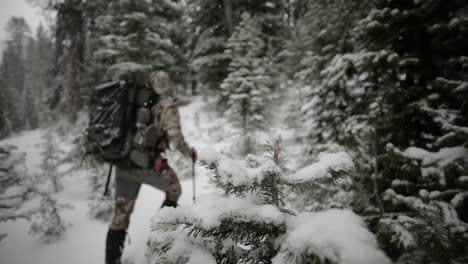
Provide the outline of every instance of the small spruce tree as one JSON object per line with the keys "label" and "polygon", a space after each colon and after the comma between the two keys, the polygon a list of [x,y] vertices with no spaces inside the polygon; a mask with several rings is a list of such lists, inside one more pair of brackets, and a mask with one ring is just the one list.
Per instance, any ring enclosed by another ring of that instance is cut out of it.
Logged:
{"label": "small spruce tree", "polygon": [[266,110],[272,88],[268,74],[266,65],[265,48],[265,43],[261,37],[261,30],[259,26],[258,21],[247,13],[243,13],[241,21],[228,41],[226,52],[232,60],[229,66],[229,72],[228,76],[221,85],[221,101],[225,103],[226,111],[233,120],[241,126],[245,134],[251,131],[261,128],[265,123]]}
{"label": "small spruce tree", "polygon": [[53,242],[59,238],[65,232],[66,228],[65,223],[63,219],[60,214],[63,209],[70,208],[68,205],[59,204],[55,198],[48,193],[39,193],[40,200],[40,205],[37,211],[32,215],[31,220],[32,221],[31,226],[29,232],[43,241],[47,243]]}
{"label": "small spruce tree", "polygon": [[[325,212],[299,213],[286,209],[284,198],[293,193],[322,188],[337,181],[352,170],[354,164],[345,152],[324,154],[320,156],[318,162],[289,175],[283,169],[285,159],[279,156],[279,145],[265,147],[266,156],[247,155],[244,166],[235,161],[211,151],[203,152],[201,162],[213,175],[214,183],[225,192],[225,196],[202,197],[193,207],[182,207],[174,209],[164,209],[155,217],[153,228],[156,232],[151,240],[150,247],[155,262],[160,263],[362,263],[390,263],[383,253],[378,250],[376,239],[363,226],[363,221],[349,210],[330,210]],[[350,247],[361,248],[365,254],[350,254]],[[335,235],[342,232],[342,237]],[[328,224],[334,227],[327,228]]]}
{"label": "small spruce tree", "polygon": [[[58,238],[65,230],[65,225],[60,215],[61,210],[70,207],[57,203],[56,199],[50,194],[49,190],[41,190],[43,182],[37,177],[33,177],[29,175],[24,164],[24,153],[20,153],[11,145],[0,146],[0,180],[1,184],[0,193],[0,204],[2,205],[0,211],[0,222],[7,221],[15,221],[21,218],[25,219],[31,222],[30,233],[35,236],[46,242],[51,242]],[[0,233],[1,238],[6,236]]]}
{"label": "small spruce tree", "polygon": [[44,174],[43,180],[51,183],[54,192],[59,192],[63,187],[61,183],[61,173],[58,172],[58,167],[60,164],[60,158],[63,153],[58,146],[50,130],[44,134],[43,139],[44,139],[42,157],[43,155],[43,160],[42,167]]}
{"label": "small spruce tree", "polygon": [[104,5],[106,12],[100,15],[96,19],[96,29],[94,41],[98,43],[94,52],[94,57],[97,63],[96,68],[102,69],[116,63],[129,61],[152,66],[158,69],[163,69],[171,74],[171,79],[177,84],[183,82],[187,71],[184,49],[185,41],[182,33],[178,32],[180,27],[178,27],[182,22],[182,9],[177,1],[164,0],[162,1],[107,1]]}

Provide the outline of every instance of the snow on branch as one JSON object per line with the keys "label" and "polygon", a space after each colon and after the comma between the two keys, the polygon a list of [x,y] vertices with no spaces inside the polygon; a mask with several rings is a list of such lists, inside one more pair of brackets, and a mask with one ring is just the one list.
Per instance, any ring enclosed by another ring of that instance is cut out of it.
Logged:
{"label": "snow on branch", "polygon": [[[357,264],[364,263],[391,263],[377,247],[376,239],[366,228],[360,217],[348,210],[332,210],[325,212],[303,213],[297,215],[283,208],[282,199],[293,192],[315,187],[311,182],[324,186],[328,182],[323,180],[335,178],[337,173],[349,173],[353,168],[353,164],[348,154],[344,153],[323,154],[319,156],[318,162],[286,177],[281,165],[284,161],[279,154],[279,144],[272,147],[265,147],[266,156],[247,155],[241,163],[211,150],[206,150],[199,153],[203,163],[212,173],[215,183],[226,192],[225,196],[215,195],[203,196],[195,205],[175,208],[163,208],[153,220],[150,250],[155,263],[304,263],[300,260],[315,260],[319,263]],[[290,188],[302,184],[307,187]]]}
{"label": "snow on branch", "polygon": [[294,218],[290,218],[288,222],[288,229],[282,242],[281,251],[271,262],[275,264],[286,263],[296,263],[304,255],[316,255],[321,260],[329,260],[333,263],[359,264],[360,263],[378,263],[382,264],[390,262],[382,252],[378,250],[377,239],[366,229],[364,221],[360,217],[349,210],[343,210],[333,209],[325,212],[303,213]]}
{"label": "snow on branch", "polygon": [[462,146],[458,147],[454,147],[442,148],[435,152],[431,152],[421,148],[415,147],[410,147],[402,151],[397,149],[392,145],[390,144],[386,147],[393,150],[397,153],[407,158],[416,160],[420,160],[423,166],[428,166],[433,164],[437,164],[440,169],[450,164],[459,159],[465,158],[468,154],[468,149]]}
{"label": "snow on branch", "polygon": [[465,247],[468,242],[467,238],[463,234],[468,229],[468,225],[459,219],[455,210],[450,204],[440,201],[432,200],[429,192],[425,190],[420,190],[419,197],[407,197],[395,193],[391,188],[384,192],[384,199],[389,200],[394,204],[403,204],[411,209],[411,215],[400,215],[395,219],[384,218],[379,220],[379,224],[387,227],[391,234],[392,240],[405,249],[413,248],[413,250],[408,252],[408,256],[422,255],[427,256],[431,259],[438,259],[442,263],[446,263],[453,258],[453,253]]}
{"label": "snow on branch", "polygon": [[326,187],[327,184],[337,183],[341,178],[343,176],[354,169],[354,164],[350,155],[344,152],[339,152],[337,153],[321,153],[318,157],[318,162],[301,169],[293,174],[283,177],[283,182],[289,186],[293,190],[297,189],[301,190],[305,188],[321,188]]}
{"label": "snow on branch", "polygon": [[[355,168],[352,159],[348,154],[343,152],[333,153],[323,153],[319,155],[318,162],[304,168],[290,175],[283,175],[283,170],[280,165],[270,158],[262,156],[256,156],[251,154],[247,155],[243,163],[240,163],[225,156],[208,149],[201,152],[201,164],[213,172],[214,178],[217,185],[222,188],[226,188],[231,193],[241,193],[248,190],[253,191],[259,189],[264,185],[265,181],[275,180],[279,185],[286,187],[293,191],[301,191],[305,189],[318,188],[322,188],[329,184],[335,183],[344,175]],[[280,175],[273,180],[272,175]]]}
{"label": "snow on branch", "polygon": [[284,218],[282,214],[276,207],[269,205],[258,205],[244,198],[232,197],[221,197],[214,195],[208,195],[200,198],[198,203],[192,206],[186,208],[173,210],[161,210],[157,218],[154,219],[153,224],[156,229],[163,228],[168,225],[172,225],[175,223],[191,223],[207,230],[220,226],[223,221],[227,218],[231,218],[232,215],[243,215],[236,220],[239,222],[264,222],[275,225],[280,225],[284,223]]}
{"label": "snow on branch", "polygon": [[194,239],[190,238],[188,231],[183,229],[171,231],[161,233],[153,233],[150,237],[151,242],[149,246],[150,250],[158,249],[161,257],[154,256],[150,263],[198,263],[215,264],[216,262],[210,252],[214,249],[214,245],[210,239]]}

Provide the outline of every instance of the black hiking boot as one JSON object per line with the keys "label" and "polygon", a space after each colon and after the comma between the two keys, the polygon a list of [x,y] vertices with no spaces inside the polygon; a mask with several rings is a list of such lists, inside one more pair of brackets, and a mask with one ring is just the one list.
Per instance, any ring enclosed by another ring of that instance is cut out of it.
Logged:
{"label": "black hiking boot", "polygon": [[178,206],[177,202],[176,202],[166,199],[163,203],[161,207],[162,208],[167,206],[170,207],[176,208]]}
{"label": "black hiking boot", "polygon": [[121,264],[121,258],[125,240],[126,234],[126,230],[117,230],[109,229],[107,236],[106,243],[106,250],[105,263],[108,264]]}

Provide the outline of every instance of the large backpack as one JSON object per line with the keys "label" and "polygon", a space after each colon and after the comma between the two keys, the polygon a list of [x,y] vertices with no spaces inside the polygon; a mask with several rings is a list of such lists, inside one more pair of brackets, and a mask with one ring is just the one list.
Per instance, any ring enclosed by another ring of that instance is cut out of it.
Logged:
{"label": "large backpack", "polygon": [[[128,62],[114,65],[108,69],[108,75],[110,81],[97,86],[94,90],[91,100],[89,112],[89,123],[87,131],[88,152],[94,155],[98,160],[102,160],[114,165],[122,162],[128,160],[133,147],[133,141],[136,131],[137,115],[142,112],[142,109],[147,109],[146,113],[151,113],[150,108],[157,101],[157,97],[150,85],[148,79],[148,67],[134,63]],[[148,123],[152,117],[147,117]]]}

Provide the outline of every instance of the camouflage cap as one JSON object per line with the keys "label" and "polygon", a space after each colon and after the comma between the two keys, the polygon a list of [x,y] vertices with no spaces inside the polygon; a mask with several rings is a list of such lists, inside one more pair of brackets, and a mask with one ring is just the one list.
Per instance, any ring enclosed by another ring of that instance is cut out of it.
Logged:
{"label": "camouflage cap", "polygon": [[156,93],[162,96],[172,96],[173,94],[170,78],[167,72],[163,71],[155,71],[151,73],[150,78],[151,84],[153,88]]}

